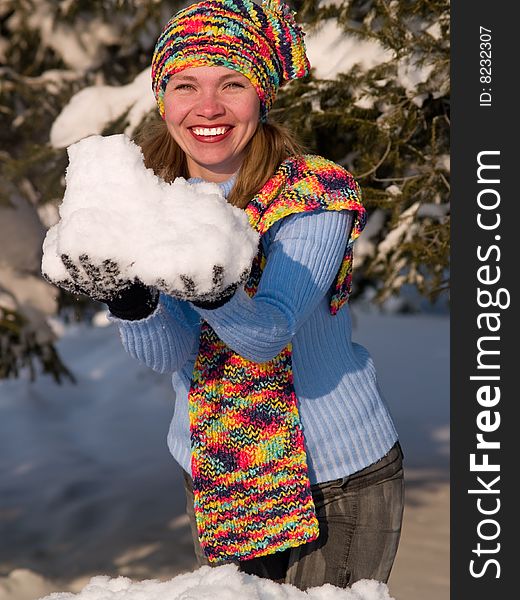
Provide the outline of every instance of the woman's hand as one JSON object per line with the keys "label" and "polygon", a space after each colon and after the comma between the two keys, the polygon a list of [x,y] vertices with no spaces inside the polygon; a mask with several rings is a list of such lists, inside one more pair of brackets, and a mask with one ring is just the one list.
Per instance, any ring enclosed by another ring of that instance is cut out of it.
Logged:
{"label": "woman's hand", "polygon": [[224,268],[216,264],[213,268],[211,287],[204,285],[204,292],[200,291],[198,282],[188,275],[180,275],[182,286],[175,287],[160,278],[153,287],[147,286],[137,278],[130,280],[124,277],[117,262],[108,258],[96,264],[86,253],[75,259],[66,254],[61,254],[60,258],[68,276],[66,279],[54,280],[47,278],[52,283],[73,293],[84,294],[95,300],[105,303],[114,316],[129,320],[135,320],[144,318],[153,312],[158,302],[158,290],[181,300],[190,301],[200,308],[213,309],[223,305],[235,294],[237,288],[247,279],[248,273],[244,272],[239,281],[229,285],[224,285]]}
{"label": "woman's hand", "polygon": [[105,303],[113,315],[120,318],[130,320],[136,320],[144,318],[151,314],[157,306],[159,293],[155,289],[147,286],[137,279],[130,280],[122,276],[119,266],[114,260],[106,259],[97,265],[85,254],[80,255],[77,263],[69,255],[61,254],[61,260],[70,278],[71,279],[51,282],[71,292],[83,294],[95,300]]}
{"label": "woman's hand", "polygon": [[[163,280],[158,280],[156,284],[157,288],[164,292],[181,300],[189,301],[202,308],[216,308],[222,305],[230,299],[234,294],[239,286],[246,281],[250,271],[244,271],[239,280],[231,284],[226,285],[224,282],[225,271],[223,266],[214,264],[212,274],[211,285],[208,290],[207,284],[199,285],[197,281],[191,277],[186,275],[180,275],[180,279],[182,283],[182,288],[174,287]],[[205,292],[200,291],[201,286]]]}
{"label": "woman's hand", "polygon": [[86,295],[95,300],[106,302],[117,296],[119,292],[128,287],[131,283],[129,280],[122,277],[118,264],[114,261],[110,259],[105,259],[99,264],[95,264],[87,254],[80,255],[77,262],[66,254],[61,254],[61,260],[70,278],[70,280],[52,282],[74,293],[80,293]]}

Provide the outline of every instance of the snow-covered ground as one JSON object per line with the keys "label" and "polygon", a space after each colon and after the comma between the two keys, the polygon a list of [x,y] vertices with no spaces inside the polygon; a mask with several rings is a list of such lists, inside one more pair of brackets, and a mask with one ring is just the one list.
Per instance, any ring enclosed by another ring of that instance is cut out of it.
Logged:
{"label": "snow-covered ground", "polygon": [[[172,409],[172,392],[168,376],[158,375],[135,362],[123,352],[115,328],[98,318],[99,326],[74,325],[65,328],[58,348],[78,380],[58,386],[45,376],[33,383],[23,380],[0,382],[0,600],[33,600],[52,591],[80,590],[94,575],[127,576],[135,580],[154,578],[165,580],[196,568],[185,511],[181,474],[166,448],[166,436]],[[448,317],[440,315],[384,315],[354,307],[355,340],[367,346],[375,359],[381,385],[400,432],[409,484],[402,542],[389,585],[391,595],[398,600],[448,599],[448,522],[447,503],[449,430]],[[425,547],[420,538],[429,532],[429,544]]]}
{"label": "snow-covered ground", "polygon": [[100,576],[93,578],[79,594],[69,593],[52,593],[43,600],[229,600],[396,600],[391,598],[387,586],[383,583],[372,580],[362,580],[354,583],[352,587],[346,590],[328,584],[310,589],[304,592],[289,584],[280,584],[254,576],[238,572],[237,565],[224,565],[213,569],[207,566],[202,567],[194,572],[180,575],[168,581],[148,580],[140,582],[132,582],[129,578]]}

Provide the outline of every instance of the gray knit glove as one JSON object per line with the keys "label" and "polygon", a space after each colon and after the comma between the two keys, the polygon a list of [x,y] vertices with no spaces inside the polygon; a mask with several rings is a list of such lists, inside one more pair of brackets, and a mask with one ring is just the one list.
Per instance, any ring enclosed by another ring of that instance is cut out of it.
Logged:
{"label": "gray knit glove", "polygon": [[212,285],[210,289],[202,292],[196,282],[192,277],[185,275],[179,275],[183,285],[182,288],[173,287],[163,280],[156,281],[156,287],[160,290],[170,295],[182,300],[190,301],[196,305],[202,305],[206,304],[210,307],[215,307],[224,303],[232,297],[239,286],[246,281],[249,275],[249,271],[244,271],[237,282],[224,286],[224,278],[225,272],[223,267],[219,265],[213,265]]}
{"label": "gray knit glove", "polygon": [[70,278],[66,280],[54,281],[47,277],[50,282],[73,293],[83,294],[95,300],[105,303],[114,316],[128,320],[135,320],[145,318],[154,311],[158,303],[158,291],[144,284],[137,279],[131,280],[122,276],[119,265],[109,258],[96,265],[86,254],[82,254],[76,263],[69,255],[61,254],[61,260]]}

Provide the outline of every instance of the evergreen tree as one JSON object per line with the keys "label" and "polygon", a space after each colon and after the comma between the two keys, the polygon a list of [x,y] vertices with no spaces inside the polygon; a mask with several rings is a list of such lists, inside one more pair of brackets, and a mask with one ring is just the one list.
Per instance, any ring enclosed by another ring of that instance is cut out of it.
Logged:
{"label": "evergreen tree", "polygon": [[[44,227],[39,235],[31,227],[31,235],[25,240],[26,222],[38,218],[48,227],[56,218],[56,207],[63,195],[64,175],[67,164],[66,149],[54,149],[49,143],[49,133],[54,120],[73,95],[87,86],[104,84],[118,86],[131,82],[149,63],[153,45],[164,23],[181,3],[177,1],[157,0],[1,0],[0,6],[0,378],[19,375],[21,368],[28,367],[32,376],[41,370],[51,374],[58,380],[71,375],[56,352],[54,345],[55,337],[44,318],[60,308],[74,306],[75,310],[89,305],[84,299],[74,298],[44,283],[39,272]],[[124,126],[124,115],[108,125],[103,133],[121,131]],[[6,227],[19,229],[20,246],[6,235]],[[29,268],[20,258],[22,241],[24,254],[32,257]],[[45,308],[38,300],[46,296]],[[100,108],[94,104],[89,110],[95,111]],[[24,277],[23,286],[19,281],[21,272]],[[50,298],[58,296],[57,303]]]}
{"label": "evergreen tree", "polygon": [[[379,44],[389,58],[369,68],[359,64],[325,80],[314,73],[281,89],[271,116],[298,131],[310,150],[338,162],[351,171],[361,184],[370,217],[364,234],[357,243],[356,272],[358,292],[375,288],[379,301],[399,292],[406,283],[416,287],[425,297],[435,300],[448,289],[449,247],[449,4],[447,0],[295,0],[292,4],[309,36],[331,21],[340,25],[347,37]],[[28,207],[47,227],[56,219],[55,208],[63,194],[66,150],[51,147],[48,136],[55,120],[76,92],[95,85],[123,86],[132,82],[149,65],[154,43],[165,21],[185,2],[160,0],[4,0],[0,5],[0,220],[7,214],[25,222]],[[17,376],[22,366],[51,373],[58,380],[69,373],[54,349],[52,331],[34,317],[35,307],[28,306],[13,277],[6,277],[5,272],[22,271],[41,285],[38,259],[23,267],[6,246],[6,238],[0,230],[0,377]],[[91,307],[86,299],[72,298],[61,291],[38,288],[38,295],[58,296],[58,305],[40,309],[40,317],[71,306]],[[125,131],[129,114],[121,112],[98,133],[109,134]],[[25,252],[41,257],[42,233],[30,235]]]}
{"label": "evergreen tree", "polygon": [[359,241],[356,268],[359,291],[367,284],[376,287],[378,300],[382,301],[399,292],[406,283],[415,286],[421,294],[433,301],[446,294],[448,287],[449,243],[449,25],[449,0],[336,0],[320,2],[315,0],[296,0],[295,6],[307,32],[320,27],[329,19],[337,20],[347,36],[352,36],[360,42],[375,41],[388,51],[391,59],[368,69],[357,66],[331,80],[320,80],[313,75],[303,82],[295,82],[280,99],[280,112],[288,123],[304,131],[305,139],[312,151],[327,156],[350,170],[360,183],[370,215],[369,226]]}

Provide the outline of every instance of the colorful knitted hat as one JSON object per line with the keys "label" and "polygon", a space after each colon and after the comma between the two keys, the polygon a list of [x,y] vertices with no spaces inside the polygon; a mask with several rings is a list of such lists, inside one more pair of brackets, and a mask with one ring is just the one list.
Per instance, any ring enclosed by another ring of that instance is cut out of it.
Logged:
{"label": "colorful knitted hat", "polygon": [[303,77],[309,73],[310,67],[306,54],[303,39],[304,33],[294,19],[294,12],[280,0],[265,0],[260,6],[249,0],[208,0],[191,5],[180,11],[169,21],[156,44],[152,61],[152,86],[161,115],[164,119],[164,94],[169,78],[174,74],[187,68],[210,65],[227,67],[239,72],[248,78],[258,94],[261,107],[261,120],[265,121],[280,86],[290,80]]}

